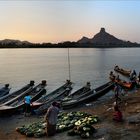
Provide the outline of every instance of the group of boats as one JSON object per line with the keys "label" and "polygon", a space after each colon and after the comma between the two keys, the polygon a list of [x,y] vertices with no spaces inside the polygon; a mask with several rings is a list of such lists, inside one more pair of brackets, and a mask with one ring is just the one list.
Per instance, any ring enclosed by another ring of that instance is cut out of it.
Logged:
{"label": "group of boats", "polygon": [[[18,111],[23,111],[24,105],[24,98],[27,94],[31,96],[32,104],[32,108],[35,114],[41,114],[45,113],[47,109],[51,104],[54,100],[60,102],[62,108],[64,109],[68,109],[91,102],[96,100],[107,93],[109,90],[113,89],[114,85],[115,82],[125,88],[131,89],[132,88],[132,84],[131,82],[127,82],[118,78],[119,79],[116,78],[114,74],[110,74],[110,81],[98,87],[93,89],[89,87],[85,86],[84,86],[77,90],[73,92],[72,91],[73,87],[73,83],[69,80],[68,80],[61,86],[53,91],[49,93],[46,93],[46,89],[47,83],[44,79],[42,82],[35,86],[34,81],[29,81],[31,82],[20,89],[14,92],[10,93],[9,91],[5,94],[4,94],[0,95],[0,116],[13,114]],[[130,73],[126,70],[123,69],[119,70],[115,68],[114,69],[114,70],[129,77]],[[0,89],[0,94],[1,94],[1,90]]]}
{"label": "group of boats", "polygon": [[46,94],[46,81],[42,81],[41,83],[36,86],[34,86],[34,81],[31,81],[30,84],[28,84],[19,90],[15,91],[16,92],[10,93],[5,95],[0,98],[0,116],[13,114],[18,111],[23,111],[24,105],[24,98],[27,94],[31,96],[32,100],[32,108],[35,114],[42,114],[46,112],[47,108],[50,106],[53,101],[57,101],[60,102],[61,106],[63,109],[67,109],[72,108],[79,105],[93,101],[102,96],[108,91],[112,89],[113,85],[113,82],[108,82],[99,87],[94,89],[88,88],[84,86],[81,88],[73,92],[72,91],[73,87],[73,83],[69,80],[67,80],[64,84],[50,93]]}
{"label": "group of boats", "polygon": [[[135,75],[132,79],[133,74],[132,70],[128,70],[118,67],[120,66],[115,66],[114,69],[115,72],[117,72],[117,75],[114,74],[112,70],[110,73],[110,77],[109,75],[110,80],[118,84],[124,88],[127,89],[133,89],[135,87],[140,87],[140,82],[138,81],[140,81],[138,77],[137,77],[135,72]],[[124,80],[123,80],[119,77],[118,73],[119,73],[128,78],[128,81]]]}
{"label": "group of boats", "polygon": [[34,85],[34,81],[29,81],[31,82],[20,89],[14,92],[10,93],[9,93],[5,95],[0,98],[0,116],[6,115],[10,115],[18,111],[18,110],[22,110],[24,106],[24,98],[27,94],[31,96],[31,98],[32,102],[36,101],[39,98],[44,94],[46,93],[46,88],[45,90],[46,85],[46,81],[44,79],[42,82],[35,86]]}

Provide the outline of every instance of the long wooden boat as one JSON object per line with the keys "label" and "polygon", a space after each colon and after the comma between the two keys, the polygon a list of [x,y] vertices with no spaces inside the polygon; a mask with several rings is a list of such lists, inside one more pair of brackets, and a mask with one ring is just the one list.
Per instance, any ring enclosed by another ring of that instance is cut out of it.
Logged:
{"label": "long wooden boat", "polygon": [[[5,103],[1,106],[0,107],[0,115],[10,115],[12,112],[12,114],[16,112],[17,111],[22,109],[23,111],[24,103],[24,98],[26,95],[26,94],[23,96],[18,97],[20,98],[16,98],[16,101],[15,99],[13,103],[13,98],[12,101],[9,101]],[[47,85],[40,83],[42,84],[39,84],[32,89],[28,94],[30,97],[31,95],[31,101],[33,102],[37,100],[39,98],[46,92],[45,87]]]}
{"label": "long wooden boat", "polygon": [[84,95],[88,92],[92,90],[90,88],[86,88],[85,86],[81,88],[70,94],[60,101],[62,102],[60,103],[68,101],[72,99],[78,98],[80,96]]}
{"label": "long wooden boat", "polygon": [[95,89],[93,89],[90,91],[89,91],[86,93],[76,98],[66,102],[62,102],[61,106],[62,106],[63,109],[69,109],[75,107],[79,105],[83,105],[83,104],[91,102],[96,100],[107,93],[108,91],[112,89],[114,85],[113,82],[109,82]]}
{"label": "long wooden boat", "polygon": [[117,68],[115,65],[114,70],[115,71],[125,76],[130,77],[131,71],[132,70],[126,70],[117,66]]}
{"label": "long wooden boat", "polygon": [[[39,108],[35,109],[37,110],[34,110],[36,114],[39,114],[37,115],[41,114],[46,113],[47,108],[50,106],[53,101],[57,101],[60,100],[66,96],[71,92],[72,88],[72,82],[68,82],[68,84],[66,81],[66,83],[58,88],[47,95],[41,98],[32,104],[39,105]],[[69,90],[67,89],[68,87],[69,89]]]}
{"label": "long wooden boat", "polygon": [[132,82],[128,82],[123,80],[119,78],[120,79],[116,79],[116,78],[115,74],[114,76],[112,75],[111,74],[109,78],[113,81],[113,82],[118,84],[124,88],[131,89],[133,88],[133,83]]}
{"label": "long wooden boat", "polygon": [[20,96],[24,96],[26,93],[31,91],[34,85],[34,81],[29,81],[31,82],[20,89],[14,92],[8,94],[0,98],[0,106],[6,102],[7,102],[12,99],[17,98]]}

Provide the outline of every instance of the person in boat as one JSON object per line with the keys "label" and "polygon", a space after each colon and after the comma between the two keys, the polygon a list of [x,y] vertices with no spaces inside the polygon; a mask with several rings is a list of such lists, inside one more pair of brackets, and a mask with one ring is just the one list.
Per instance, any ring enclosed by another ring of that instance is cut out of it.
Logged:
{"label": "person in boat", "polygon": [[31,96],[29,96],[29,93],[25,95],[27,96],[24,97],[25,109],[25,116],[27,116],[27,117],[31,115],[31,107],[32,103],[31,100]]}
{"label": "person in boat", "polygon": [[48,108],[46,115],[45,113],[45,118],[44,118],[47,123],[46,130],[46,132],[47,136],[51,136],[55,135],[56,131],[57,118],[59,113],[59,106],[60,108],[59,103],[55,102],[51,103],[53,104]]}
{"label": "person in boat", "polygon": [[71,84],[71,81],[67,79],[66,82],[67,85]]}
{"label": "person in boat", "polygon": [[118,74],[116,77],[117,82],[118,81],[120,81],[120,78]]}
{"label": "person in boat", "polygon": [[134,69],[130,75],[130,79],[131,81],[136,78],[137,75],[135,70]]}
{"label": "person in boat", "polygon": [[137,75],[135,70],[133,70],[133,75],[137,76],[135,75]]}
{"label": "person in boat", "polygon": [[123,117],[122,113],[119,109],[118,105],[116,104],[114,107],[113,120],[117,122],[122,122],[123,121]]}
{"label": "person in boat", "polygon": [[119,66],[117,64],[114,69],[118,70],[119,68]]}
{"label": "person in boat", "polygon": [[110,71],[110,76],[114,76],[113,71]]}
{"label": "person in boat", "polygon": [[0,88],[0,92],[5,92],[6,90],[8,94],[10,90],[9,85],[10,84],[5,84],[5,85],[1,90]]}
{"label": "person in boat", "polygon": [[114,80],[116,76],[113,74],[113,71],[110,71],[110,75],[109,73],[111,79],[113,79]]}
{"label": "person in boat", "polygon": [[88,91],[91,90],[91,86],[90,81],[89,83],[88,81],[84,87],[84,91]]}

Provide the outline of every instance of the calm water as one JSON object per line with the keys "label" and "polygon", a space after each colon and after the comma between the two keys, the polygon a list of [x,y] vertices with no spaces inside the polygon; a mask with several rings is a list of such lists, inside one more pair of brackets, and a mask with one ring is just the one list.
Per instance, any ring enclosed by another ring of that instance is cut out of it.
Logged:
{"label": "calm water", "polygon": [[[31,80],[35,80],[36,84],[45,79],[48,81],[48,85],[47,89],[50,90],[54,89],[64,83],[65,80],[68,79],[68,49],[0,49],[0,81],[1,85],[9,82],[13,90],[17,89],[28,83]],[[92,87],[96,87],[108,81],[108,75],[111,69],[112,71],[114,66],[116,64],[125,68],[135,69],[138,73],[140,70],[140,49],[136,48],[132,49],[132,48],[125,49],[125,48],[119,49],[121,48],[113,49],[95,49],[93,48],[83,49],[69,49],[70,53],[71,79],[75,84],[77,88],[84,85],[87,81],[91,81]]]}

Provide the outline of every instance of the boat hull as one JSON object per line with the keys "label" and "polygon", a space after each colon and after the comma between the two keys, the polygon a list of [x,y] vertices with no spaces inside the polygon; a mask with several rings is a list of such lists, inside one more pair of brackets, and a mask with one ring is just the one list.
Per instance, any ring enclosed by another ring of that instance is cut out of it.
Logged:
{"label": "boat hull", "polygon": [[[60,101],[62,99],[71,92],[72,88],[72,83],[68,83],[70,84],[65,84],[55,90],[44,97],[43,98],[45,99],[41,99],[36,102],[41,103],[42,103],[42,107],[41,105],[37,110],[36,108],[35,113],[39,115],[39,114],[43,114],[46,113],[46,112],[48,108],[52,103],[54,101]],[[71,87],[69,91],[68,92],[67,87]]]}
{"label": "boat hull", "polygon": [[74,101],[73,102],[69,102],[62,104],[62,108],[65,109],[69,109],[77,106],[82,105],[86,103],[88,103],[96,100],[107,93],[107,92],[113,88],[114,84],[111,82],[109,82],[97,88],[87,92],[85,95],[86,96],[82,96],[78,98]]}
{"label": "boat hull", "polygon": [[125,76],[130,77],[131,71],[132,70],[125,70],[121,68],[114,68],[114,72],[115,71]]}
{"label": "boat hull", "polygon": [[[9,103],[4,104],[0,106],[0,116],[4,116],[11,115],[17,112],[22,111],[23,111],[25,103],[24,105],[24,98],[26,95],[25,93],[24,96],[20,96],[19,98],[15,98],[17,99],[13,101],[14,100],[7,102]],[[43,86],[40,84],[38,85],[31,90],[29,95],[31,96],[32,94],[31,101],[33,102],[40,98],[44,93],[46,93],[45,85]],[[37,91],[35,90],[40,89]]]}

